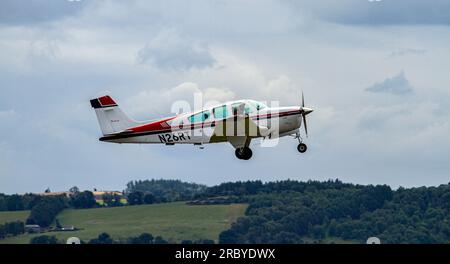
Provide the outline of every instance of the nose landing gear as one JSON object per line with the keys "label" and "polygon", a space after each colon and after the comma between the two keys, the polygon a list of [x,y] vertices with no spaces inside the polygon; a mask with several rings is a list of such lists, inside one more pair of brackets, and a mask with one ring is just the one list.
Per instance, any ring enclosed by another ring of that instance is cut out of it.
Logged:
{"label": "nose landing gear", "polygon": [[298,147],[297,145],[297,150],[301,153],[305,153],[307,150],[307,145],[303,143],[303,140],[299,132],[296,133],[296,138],[298,139],[299,143]]}
{"label": "nose landing gear", "polygon": [[301,143],[297,146],[297,150],[301,153],[303,153],[307,151],[307,145],[303,143]]}
{"label": "nose landing gear", "polygon": [[252,150],[248,147],[241,147],[243,148],[238,148],[235,150],[235,154],[238,159],[247,160],[249,160],[252,156]]}

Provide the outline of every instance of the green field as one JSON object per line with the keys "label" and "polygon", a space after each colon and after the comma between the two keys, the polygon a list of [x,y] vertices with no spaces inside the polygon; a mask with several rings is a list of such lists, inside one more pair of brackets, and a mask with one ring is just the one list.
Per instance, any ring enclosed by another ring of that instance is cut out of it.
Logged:
{"label": "green field", "polygon": [[[73,225],[83,230],[71,232],[49,232],[44,234],[49,235],[55,235],[58,239],[65,240],[70,237],[75,236],[85,241],[97,237],[100,233],[105,232],[109,234],[116,240],[138,235],[144,232],[148,232],[155,236],[160,236],[172,243],[178,243],[183,240],[210,239],[217,241],[220,232],[228,228],[236,219],[244,214],[247,205],[243,204],[221,205],[197,205],[191,206],[187,205],[183,202],[171,203],[151,205],[129,206],[110,208],[84,209],[68,209],[59,214],[57,218],[63,226]],[[8,238],[0,241],[0,243],[28,243],[31,238],[37,234],[26,234],[15,237]]]}
{"label": "green field", "polygon": [[30,213],[30,211],[11,211],[3,212],[4,211],[0,212],[0,224],[6,223],[7,222],[20,221],[25,222],[28,217]]}

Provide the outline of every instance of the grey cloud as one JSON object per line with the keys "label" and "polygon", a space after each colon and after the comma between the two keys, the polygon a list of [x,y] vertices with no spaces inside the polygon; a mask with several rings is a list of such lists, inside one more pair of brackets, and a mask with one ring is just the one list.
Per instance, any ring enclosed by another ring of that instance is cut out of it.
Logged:
{"label": "grey cloud", "polygon": [[188,70],[192,68],[203,68],[213,66],[215,61],[205,44],[198,43],[192,40],[178,36],[176,32],[169,30],[161,33],[154,39],[138,52],[137,59],[138,63],[143,64],[151,64],[163,70]]}
{"label": "grey cloud", "polygon": [[410,24],[450,24],[450,1],[444,0],[433,0],[429,1],[417,0],[398,0],[394,1],[390,0],[371,1],[365,0],[319,1],[308,0],[299,2],[293,1],[294,5],[304,9],[309,10],[318,17],[323,20],[335,23],[344,24],[379,25]]}
{"label": "grey cloud", "polygon": [[381,131],[386,128],[388,121],[399,116],[406,116],[410,113],[409,109],[409,105],[395,105],[389,106],[367,107],[360,112],[359,115],[358,127],[362,130],[376,130]]}
{"label": "grey cloud", "polygon": [[391,52],[391,54],[387,57],[392,58],[399,57],[411,54],[412,55],[422,55],[428,52],[427,51],[426,49],[421,49],[405,48],[407,49],[402,49]]}
{"label": "grey cloud", "polygon": [[15,25],[21,25],[52,21],[60,19],[69,16],[76,15],[90,2],[85,0],[81,1],[53,0],[2,0],[0,3],[0,24]]}
{"label": "grey cloud", "polygon": [[[351,27],[312,22],[307,33],[299,35],[297,19],[303,13],[270,0],[264,1],[227,1],[221,6],[211,6],[216,2],[148,1],[96,1],[94,8],[86,7],[76,19],[62,19],[50,27],[44,22],[34,27],[2,28],[0,36],[0,121],[5,129],[0,130],[0,191],[8,193],[66,189],[76,185],[82,188],[122,189],[127,181],[142,178],[175,178],[208,184],[239,180],[320,179],[337,178],[362,184],[373,183],[409,186],[436,185],[448,181],[450,147],[449,90],[445,88],[449,73],[443,65],[450,61],[448,49],[444,44],[449,42],[450,27],[433,26],[387,27],[382,30],[372,27]],[[106,144],[98,141],[100,133],[95,115],[88,102],[100,91],[108,90],[128,114],[139,119],[160,117],[159,112],[144,111],[141,116],[134,116],[132,107],[149,107],[157,97],[162,102],[164,88],[176,86],[185,82],[195,82],[200,87],[229,87],[237,98],[273,100],[278,96],[291,96],[294,103],[298,103],[298,89],[305,89],[307,104],[318,110],[308,120],[310,134],[308,155],[298,156],[295,140],[287,138],[280,140],[280,146],[274,149],[254,148],[255,159],[248,163],[236,160],[229,144],[210,144],[201,152],[189,146],[167,147]],[[414,90],[418,92],[407,97],[397,96],[378,96],[362,91],[361,86],[377,69],[401,69],[407,61],[408,76],[415,75]],[[407,47],[428,49],[426,60],[416,56],[395,60],[383,59],[402,45]],[[126,100],[143,90],[151,91],[136,106]],[[334,2],[321,1],[322,9],[318,13],[337,12]],[[157,69],[182,70],[203,67],[201,71],[168,72]],[[136,65],[136,51],[145,46],[137,60],[153,67]],[[226,167],[211,178],[211,168],[223,166],[226,162]],[[175,28],[176,32],[157,35],[163,28]],[[360,8],[344,6],[347,12],[361,12]],[[193,168],[192,163],[207,165]],[[406,102],[398,108],[391,105]],[[275,76],[287,76],[289,81]],[[295,20],[289,15],[296,11]],[[301,174],[295,169],[302,166]]]}
{"label": "grey cloud", "polygon": [[369,92],[378,93],[387,93],[399,95],[412,93],[413,92],[413,88],[405,76],[404,71],[401,71],[399,74],[393,77],[385,79],[383,82],[376,83],[365,89],[365,91]]}

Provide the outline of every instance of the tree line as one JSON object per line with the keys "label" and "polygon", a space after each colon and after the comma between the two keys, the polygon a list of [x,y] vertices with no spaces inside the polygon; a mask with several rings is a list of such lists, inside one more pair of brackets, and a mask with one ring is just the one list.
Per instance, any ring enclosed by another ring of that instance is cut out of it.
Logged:
{"label": "tree line", "polygon": [[162,180],[164,179],[157,180],[154,179],[150,180],[130,181],[127,185],[127,187],[124,192],[128,198],[128,202],[130,205],[145,204],[160,203],[181,201],[185,201],[193,199],[197,195],[204,192],[208,188],[204,185],[183,182],[179,180]]}
{"label": "tree line", "polygon": [[8,236],[16,236],[25,232],[25,226],[23,222],[19,221],[15,221],[13,222],[9,222],[2,224],[0,224],[0,239],[2,239]]}
{"label": "tree line", "polygon": [[[361,185],[345,183],[338,180],[301,182],[290,180],[264,183],[260,181],[231,182],[209,187],[201,185],[172,180],[147,180],[130,182],[124,192],[130,205],[147,204],[190,200],[190,204],[231,203],[249,203],[244,216],[240,218],[231,227],[220,234],[219,243],[326,243],[335,238],[361,243],[371,236],[377,236],[385,243],[450,243],[450,183],[435,187],[401,188],[393,191],[388,185]],[[92,192],[75,190],[69,197],[63,196],[52,197],[31,195],[0,195],[0,208],[16,210],[32,209],[27,223],[35,223],[45,227],[51,224],[59,212],[65,208],[89,208],[101,206],[96,201]],[[105,206],[121,206],[120,197],[103,196]],[[188,243],[196,241],[184,241]]]}
{"label": "tree line", "polygon": [[[115,239],[105,232],[100,234],[95,238],[85,241],[81,240],[80,243],[83,244],[169,244],[168,240],[167,240],[160,236],[156,236],[156,237],[149,233],[143,233],[137,236],[133,236],[125,239]],[[56,236],[41,235],[34,237],[30,240],[30,244],[63,244],[66,242],[57,239]],[[197,240],[185,240],[181,241],[181,244],[214,244],[214,240],[204,239],[199,239]]]}
{"label": "tree line", "polygon": [[379,237],[383,243],[450,243],[450,184],[433,187],[425,187],[393,190],[387,185],[367,186],[347,184],[337,181],[317,182],[313,181],[305,182],[287,181],[267,183],[255,182],[247,182],[229,183],[210,188],[208,195],[241,195],[249,204],[244,217],[239,218],[230,228],[220,234],[219,243],[326,243],[334,238],[363,243],[371,236]]}
{"label": "tree line", "polygon": [[[157,180],[153,179],[149,180],[129,181],[124,192],[124,197],[115,193],[106,193],[102,195],[103,206],[110,207],[127,205],[132,205],[161,203],[190,200],[194,197],[204,192],[208,188],[204,185],[183,182],[179,180]],[[15,194],[9,195],[0,193],[0,211],[9,211],[32,210],[38,203],[45,203],[45,200],[52,200],[51,195],[41,195],[29,193],[22,195]],[[95,199],[93,192],[89,191],[80,191],[76,186],[69,189],[69,198],[65,195],[61,195],[65,206],[77,209],[90,208],[101,206]],[[126,199],[127,203],[122,203],[122,198]]]}
{"label": "tree line", "polygon": [[[80,240],[81,244],[168,244],[168,241],[163,238],[159,236],[154,237],[151,233],[143,233],[137,236],[133,236],[126,239],[122,239],[116,240],[111,237],[108,233],[105,232],[100,234],[95,238],[86,241]],[[54,236],[42,235],[34,237],[30,240],[30,244],[63,244],[66,242],[59,240]]]}

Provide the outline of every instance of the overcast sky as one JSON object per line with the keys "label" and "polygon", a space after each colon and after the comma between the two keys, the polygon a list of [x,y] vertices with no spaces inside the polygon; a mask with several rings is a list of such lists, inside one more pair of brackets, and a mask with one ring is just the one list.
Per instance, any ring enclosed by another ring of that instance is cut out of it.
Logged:
{"label": "overcast sky", "polygon": [[[362,184],[386,184],[405,187],[437,185],[450,182],[450,1],[391,0],[291,1],[221,1],[129,1],[1,0],[0,8],[0,193],[42,192],[48,187],[54,191],[66,190],[73,186],[88,189],[122,190],[129,180],[159,178],[174,179],[211,185],[229,181],[254,180],[272,181],[285,179],[308,180],[340,179],[344,181]],[[307,140],[308,152],[302,155],[296,151],[297,140],[284,137],[276,148],[262,148],[253,144],[253,158],[249,161],[237,160],[230,144],[207,145],[204,151],[192,146],[122,145],[99,142],[100,130],[88,100],[106,92],[111,94],[132,118],[143,120],[170,115],[171,102],[180,99],[192,100],[193,93],[201,91],[207,99],[222,101],[244,98],[269,101],[279,99],[282,105],[299,105],[299,90],[304,90],[307,105],[316,110],[308,118],[310,136]]]}

